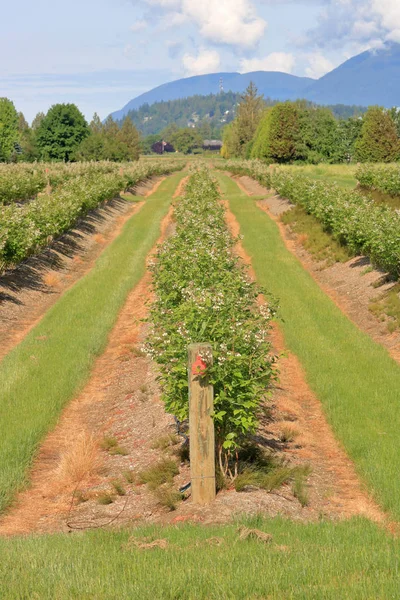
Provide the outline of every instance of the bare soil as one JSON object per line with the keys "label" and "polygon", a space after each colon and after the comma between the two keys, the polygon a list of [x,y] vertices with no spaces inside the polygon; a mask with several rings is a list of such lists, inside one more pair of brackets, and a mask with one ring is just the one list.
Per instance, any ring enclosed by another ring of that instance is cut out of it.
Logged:
{"label": "bare soil", "polygon": [[[76,227],[55,241],[46,249],[38,255],[27,260],[16,268],[8,271],[0,276],[0,360],[16,345],[24,338],[62,294],[91,269],[101,253],[119,234],[127,220],[142,207],[142,202],[133,203],[120,198],[116,198],[93,211],[78,223]],[[164,178],[152,178],[136,187],[133,191],[137,197],[146,197],[156,189]]]}
{"label": "bare soil", "polygon": [[236,183],[250,196],[265,197],[258,201],[258,206],[274,219],[278,226],[282,237],[288,249],[297,256],[303,265],[310,273],[321,288],[350,319],[362,330],[368,334],[376,341],[386,347],[393,358],[400,363],[400,331],[389,333],[387,327],[387,321],[380,321],[369,309],[370,303],[375,301],[379,296],[393,287],[394,283],[385,281],[385,273],[378,269],[373,268],[368,258],[361,256],[356,257],[344,263],[336,263],[329,267],[323,262],[317,261],[304,247],[301,242],[301,237],[292,232],[289,226],[284,225],[280,219],[280,215],[294,206],[288,200],[280,198],[249,177],[235,178]]}

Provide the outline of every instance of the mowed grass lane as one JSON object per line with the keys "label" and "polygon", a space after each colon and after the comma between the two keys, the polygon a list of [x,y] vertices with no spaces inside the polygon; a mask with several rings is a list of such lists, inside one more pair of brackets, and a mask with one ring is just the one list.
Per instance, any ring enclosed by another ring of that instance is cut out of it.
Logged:
{"label": "mowed grass lane", "polygon": [[[220,526],[185,525],[165,528],[157,527],[120,531],[95,531],[82,534],[26,537],[0,541],[0,597],[5,600],[17,600],[35,598],[42,600],[63,599],[108,600],[117,598],[123,600],[287,600],[372,600],[398,598],[400,541],[367,520],[355,520],[338,523],[324,522],[306,525],[278,519],[267,521],[255,519],[246,524],[273,534],[269,545],[256,540],[240,540],[236,525]],[[167,541],[167,548],[139,549],[130,540],[131,536],[141,542],[163,539]]]}
{"label": "mowed grass lane", "polygon": [[218,175],[221,187],[229,200],[231,208],[240,224],[244,247],[252,259],[258,282],[279,298],[282,327],[287,347],[298,356],[305,370],[308,382],[321,401],[328,419],[335,433],[353,460],[360,475],[368,485],[375,498],[385,510],[389,510],[396,519],[400,519],[400,478],[399,473],[400,455],[399,451],[400,431],[400,367],[389,355],[385,349],[356,327],[323,292],[297,259],[285,247],[276,224],[227,176]]}
{"label": "mowed grass lane", "polygon": [[166,214],[174,192],[184,175],[180,173],[168,177],[153,195],[149,197],[144,205],[126,224],[121,233],[101,255],[92,270],[63,295],[25,339],[10,353],[0,363],[0,512],[6,508],[18,490],[25,484],[28,471],[39,443],[50,429],[54,427],[62,409],[78,392],[86,382],[95,358],[104,350],[108,335],[129,292],[145,273],[145,258],[160,236],[160,223]]}

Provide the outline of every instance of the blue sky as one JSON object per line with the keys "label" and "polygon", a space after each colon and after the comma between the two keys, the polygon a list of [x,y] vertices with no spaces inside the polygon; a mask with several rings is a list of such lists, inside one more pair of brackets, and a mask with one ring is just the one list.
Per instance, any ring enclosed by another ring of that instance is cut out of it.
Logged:
{"label": "blue sky", "polygon": [[368,48],[376,48],[388,41],[400,42],[400,0],[84,0],[21,0],[3,5],[0,26],[0,54],[3,59],[0,68],[0,96],[9,96],[30,121],[39,110],[46,112],[51,105],[58,102],[75,102],[89,120],[96,110],[102,118],[121,107],[134,97],[160,84],[182,77],[210,72],[229,71],[279,70],[302,76],[319,77],[352,56]]}

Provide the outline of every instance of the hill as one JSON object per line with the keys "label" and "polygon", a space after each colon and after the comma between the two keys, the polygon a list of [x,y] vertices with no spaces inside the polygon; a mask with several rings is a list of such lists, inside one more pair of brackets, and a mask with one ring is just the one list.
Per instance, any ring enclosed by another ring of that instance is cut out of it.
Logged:
{"label": "hill", "polygon": [[262,94],[275,100],[291,100],[302,98],[326,105],[343,104],[365,106],[376,104],[388,107],[400,105],[400,44],[392,43],[386,45],[383,49],[366,51],[350,59],[318,80],[276,72],[254,72],[245,74],[233,73],[218,73],[187,78],[164,84],[132,100],[120,110],[112,113],[114,120],[120,120],[130,112],[139,108],[145,104],[151,104],[192,97],[196,95],[205,96],[218,93],[220,80],[222,77],[225,91],[238,92],[242,93],[252,80]]}
{"label": "hill", "polygon": [[[151,105],[145,104],[136,110],[130,110],[127,114],[144,137],[159,133],[171,124],[176,124],[179,128],[194,127],[200,129],[202,134],[205,139],[221,137],[223,127],[234,119],[236,115],[236,110],[241,98],[241,94],[234,92],[227,92],[218,94],[212,94],[205,96],[196,95],[188,98],[158,102]],[[354,106],[335,105],[329,107],[337,118],[346,118],[364,112],[364,107]],[[274,105],[277,101],[269,98],[265,98],[266,107]]]}
{"label": "hill", "polygon": [[370,105],[380,105],[388,108],[400,105],[400,44],[393,43],[380,50],[364,52],[350,59],[314,83],[305,90],[306,98],[321,104],[332,104],[336,103]]}
{"label": "hill", "polygon": [[304,97],[303,91],[313,80],[306,78],[302,78],[284,73],[259,71],[245,74],[233,73],[221,73],[191,77],[164,84],[148,92],[141,95],[129,102],[126,106],[112,114],[113,120],[120,120],[131,111],[139,108],[145,104],[180,99],[199,95],[204,96],[218,93],[221,78],[223,80],[224,90],[233,92],[242,93],[252,80],[264,96],[278,100],[295,99],[299,97]]}

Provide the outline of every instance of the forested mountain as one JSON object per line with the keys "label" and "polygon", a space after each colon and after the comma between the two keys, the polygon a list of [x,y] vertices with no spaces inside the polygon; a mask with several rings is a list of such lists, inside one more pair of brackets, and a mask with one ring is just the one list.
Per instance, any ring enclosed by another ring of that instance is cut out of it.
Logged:
{"label": "forested mountain", "polygon": [[[201,130],[204,138],[221,138],[221,129],[235,119],[237,107],[241,100],[241,93],[228,92],[215,95],[202,96],[198,95],[187,98],[155,103],[151,105],[146,104],[136,110],[131,110],[127,114],[144,137],[149,135],[158,134],[171,124],[176,124],[179,128],[194,127]],[[338,118],[346,118],[364,112],[364,108],[355,106],[336,105],[330,107],[334,115]],[[271,106],[276,105],[276,100],[265,98],[265,106]]]}
{"label": "forested mountain", "polygon": [[[187,78],[164,84],[132,100],[122,109],[112,114],[114,120],[120,120],[130,112],[138,109],[145,104],[150,106],[156,103],[192,97],[196,95],[205,96],[218,93],[221,78],[226,92],[243,93],[250,81],[254,82],[261,94],[277,101],[305,99],[324,105],[344,104],[366,106],[376,104],[389,108],[400,105],[400,44],[392,43],[379,50],[369,50],[350,59],[318,80],[276,72],[256,72],[244,74],[234,73],[218,73]],[[185,120],[189,115],[185,113]]]}

